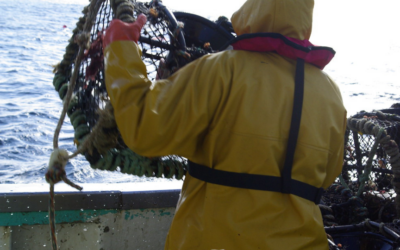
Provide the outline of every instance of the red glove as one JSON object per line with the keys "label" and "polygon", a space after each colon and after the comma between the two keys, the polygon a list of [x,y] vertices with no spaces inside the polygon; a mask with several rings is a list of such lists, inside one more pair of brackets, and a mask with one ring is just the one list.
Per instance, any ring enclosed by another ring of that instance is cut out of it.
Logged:
{"label": "red glove", "polygon": [[133,41],[137,43],[140,36],[141,30],[147,21],[146,15],[140,14],[137,19],[134,23],[126,23],[120,20],[116,19],[112,20],[108,28],[107,29],[103,39],[103,48],[105,48],[111,43],[115,41]]}

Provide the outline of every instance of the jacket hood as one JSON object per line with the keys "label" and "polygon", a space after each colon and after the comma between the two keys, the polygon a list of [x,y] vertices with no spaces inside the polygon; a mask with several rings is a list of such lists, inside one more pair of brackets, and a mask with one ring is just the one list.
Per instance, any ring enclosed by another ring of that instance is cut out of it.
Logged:
{"label": "jacket hood", "polygon": [[310,38],[312,27],[312,17],[314,4],[314,0],[247,0],[241,8],[232,15],[231,19],[234,30],[239,37],[239,35],[264,32],[279,33],[285,36],[295,38],[301,40],[307,40]]}

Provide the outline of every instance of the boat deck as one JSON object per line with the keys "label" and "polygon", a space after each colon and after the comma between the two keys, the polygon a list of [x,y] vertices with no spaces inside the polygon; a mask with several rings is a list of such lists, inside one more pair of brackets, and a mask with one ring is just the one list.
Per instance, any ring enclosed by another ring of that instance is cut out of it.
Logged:
{"label": "boat deck", "polygon": [[[56,217],[56,230],[60,249],[144,249],[163,249],[166,236],[174,214],[182,183],[180,180],[170,182],[154,182],[107,184],[85,184],[83,191],[79,192],[64,184],[55,185]],[[0,236],[0,249],[14,250],[27,249],[31,250],[42,249],[52,249],[48,216],[49,186],[45,184],[20,185],[2,184],[0,188]]]}

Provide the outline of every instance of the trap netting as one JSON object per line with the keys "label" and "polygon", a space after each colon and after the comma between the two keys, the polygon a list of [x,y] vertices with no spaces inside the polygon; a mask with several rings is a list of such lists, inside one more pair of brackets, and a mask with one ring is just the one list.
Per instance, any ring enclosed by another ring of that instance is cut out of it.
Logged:
{"label": "trap netting", "polygon": [[400,116],[389,113],[384,113],[380,111],[372,112],[365,112],[363,111],[349,118],[345,138],[345,142],[344,163],[342,172],[337,181],[326,190],[322,198],[320,207],[324,218],[324,222],[326,226],[337,225],[345,225],[359,223],[367,219],[374,221],[388,223],[393,226],[393,222],[400,214],[400,206],[399,199],[396,193],[400,192],[400,156],[398,146],[400,139]]}
{"label": "trap netting", "polygon": [[[142,50],[142,59],[146,66],[149,80],[153,81],[167,77],[186,64],[204,55],[215,52],[211,46],[217,46],[219,50],[222,44],[233,38],[227,20],[221,19],[216,23],[191,14],[177,13],[181,18],[190,25],[200,20],[202,24],[196,25],[197,31],[207,31],[210,37],[201,37],[186,30],[183,23],[177,21],[173,13],[168,10],[161,2],[156,0],[146,3],[129,0],[92,0],[89,6],[81,12],[85,15],[79,20],[67,47],[63,60],[55,68],[55,75],[53,84],[61,99],[65,101],[69,88],[73,88],[73,93],[70,100],[67,112],[75,131],[74,142],[86,157],[92,168],[104,170],[115,170],[119,168],[121,172],[139,176],[172,178],[181,179],[184,174],[187,162],[184,158],[172,155],[149,158],[138,155],[127,148],[120,135],[116,125],[106,89],[104,77],[104,70],[102,36],[112,19],[117,18],[125,22],[133,22],[140,13],[146,15],[148,21],[142,30],[138,44]],[[95,12],[89,13],[89,7],[93,3]],[[76,79],[73,79],[74,69],[78,71]],[[85,51],[80,58],[79,53],[81,49]],[[191,43],[187,46],[185,38]],[[216,41],[206,41],[212,38]]]}

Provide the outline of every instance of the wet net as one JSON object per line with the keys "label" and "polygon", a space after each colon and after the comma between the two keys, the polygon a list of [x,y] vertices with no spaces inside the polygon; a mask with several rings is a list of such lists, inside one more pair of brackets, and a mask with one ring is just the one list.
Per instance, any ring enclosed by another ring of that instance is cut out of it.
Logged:
{"label": "wet net", "polygon": [[[74,142],[79,148],[90,134],[97,130],[98,135],[89,139],[93,141],[83,153],[90,164],[92,168],[112,171],[118,168],[121,172],[141,176],[183,179],[187,162],[183,157],[173,155],[150,158],[140,156],[129,149],[122,140],[112,116],[112,110],[107,93],[104,78],[102,35],[112,19],[117,18],[126,22],[133,22],[140,13],[146,15],[148,21],[142,30],[138,44],[142,50],[142,59],[146,66],[149,80],[153,81],[167,77],[188,63],[204,55],[215,52],[225,43],[233,38],[228,21],[222,18],[215,22],[190,14],[182,13],[176,13],[183,23],[176,19],[173,13],[166,8],[160,1],[153,1],[145,3],[126,0],[110,0],[96,1],[92,0],[91,4],[99,4],[94,20],[89,20],[89,6],[84,8],[83,12],[84,16],[79,20],[68,45],[63,59],[55,68],[54,87],[59,93],[61,99],[65,99],[68,89],[73,86],[73,94],[67,112],[75,131]],[[86,35],[88,43],[83,42],[85,49],[82,60],[76,63],[79,47],[83,43],[78,40]],[[75,83],[71,84],[75,63],[80,67]],[[90,33],[83,33],[84,26],[88,21],[93,23]],[[195,36],[205,32],[209,37]],[[184,22],[188,24],[189,28],[185,28]],[[193,29],[195,22],[197,26]]]}

